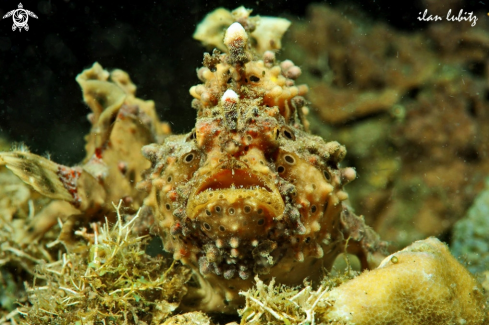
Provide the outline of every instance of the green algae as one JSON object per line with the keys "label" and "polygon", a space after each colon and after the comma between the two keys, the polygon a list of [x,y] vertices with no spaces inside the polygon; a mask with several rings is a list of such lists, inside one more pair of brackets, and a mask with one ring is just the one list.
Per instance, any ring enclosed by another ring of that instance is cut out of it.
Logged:
{"label": "green algae", "polygon": [[487,178],[485,184],[485,189],[478,195],[473,204],[469,209],[465,217],[456,223],[453,230],[452,249],[452,253],[463,263],[465,263],[470,272],[476,274],[489,270],[489,178]]}

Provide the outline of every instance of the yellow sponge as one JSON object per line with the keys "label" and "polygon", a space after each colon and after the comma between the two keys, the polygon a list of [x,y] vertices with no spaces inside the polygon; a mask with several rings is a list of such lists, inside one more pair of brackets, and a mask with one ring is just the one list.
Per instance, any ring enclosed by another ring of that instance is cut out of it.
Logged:
{"label": "yellow sponge", "polygon": [[433,325],[440,324],[488,324],[487,313],[483,294],[475,279],[471,275],[450,253],[446,245],[435,238],[429,238],[422,241],[418,241],[406,248],[386,258],[377,269],[363,274],[331,291],[327,298],[332,304],[321,318],[326,319],[334,324],[354,325],[365,324],[373,325],[388,324],[428,324]]}

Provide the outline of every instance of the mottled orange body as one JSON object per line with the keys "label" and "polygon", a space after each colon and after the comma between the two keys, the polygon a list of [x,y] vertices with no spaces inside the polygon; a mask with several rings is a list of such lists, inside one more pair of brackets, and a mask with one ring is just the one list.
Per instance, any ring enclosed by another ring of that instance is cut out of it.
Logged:
{"label": "mottled orange body", "polygon": [[295,86],[294,79],[300,75],[300,69],[289,60],[276,64],[274,52],[266,52],[261,56],[254,52],[247,42],[247,31],[238,23],[234,23],[228,30],[224,39],[229,51],[223,55],[216,50],[212,55],[206,54],[203,67],[197,73],[203,84],[193,87],[190,92],[194,98],[193,106],[199,111],[194,130],[188,134],[168,137],[162,145],[155,144],[144,147],[143,154],[153,163],[147,177],[153,184],[151,192],[145,203],[155,217],[166,250],[173,253],[175,259],[192,268],[199,288],[190,288],[185,307],[211,311],[234,311],[243,302],[238,293],[251,287],[255,273],[265,280],[275,276],[279,282],[291,285],[301,284],[305,277],[315,280],[321,276],[324,268],[330,268],[337,255],[345,250],[345,239],[351,236],[349,230],[352,226],[357,230],[350,243],[366,268],[368,251],[377,249],[378,239],[362,221],[340,203],[348,197],[341,187],[356,176],[352,168],[340,169],[339,164],[346,153],[345,148],[336,142],[328,142],[307,132],[305,101],[302,96],[308,91],[306,86]]}

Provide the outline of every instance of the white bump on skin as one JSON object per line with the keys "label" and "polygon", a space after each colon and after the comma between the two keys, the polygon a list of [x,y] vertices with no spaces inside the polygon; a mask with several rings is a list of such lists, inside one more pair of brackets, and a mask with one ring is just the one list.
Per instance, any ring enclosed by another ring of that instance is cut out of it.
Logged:
{"label": "white bump on skin", "polygon": [[322,258],[324,256],[324,252],[321,246],[317,244],[316,247],[316,257],[318,258]]}
{"label": "white bump on skin", "polygon": [[220,248],[224,247],[224,244],[222,239],[217,239],[216,241],[216,245],[219,249]]}
{"label": "white bump on skin", "polygon": [[238,42],[243,44],[242,47],[247,41],[248,37],[246,32],[242,25],[236,22],[235,22],[227,29],[225,35],[224,40],[224,44],[229,48],[233,46],[236,46]]}
{"label": "white bump on skin", "polygon": [[301,69],[295,65],[287,70],[285,74],[287,78],[293,79],[297,79],[301,74]]}
{"label": "white bump on skin", "polygon": [[353,168],[347,167],[349,168],[345,168],[341,171],[344,182],[348,182],[353,181],[356,177],[356,172]]}
{"label": "white bump on skin", "polygon": [[239,247],[239,239],[236,237],[232,237],[231,239],[230,237],[229,243],[232,248],[236,248]]}
{"label": "white bump on skin", "polygon": [[316,232],[320,230],[321,228],[321,224],[320,226],[319,222],[315,221],[311,224],[311,231]]}
{"label": "white bump on skin", "polygon": [[221,103],[224,105],[230,103],[235,104],[239,102],[239,97],[232,89],[228,89],[223,95],[221,98]]}

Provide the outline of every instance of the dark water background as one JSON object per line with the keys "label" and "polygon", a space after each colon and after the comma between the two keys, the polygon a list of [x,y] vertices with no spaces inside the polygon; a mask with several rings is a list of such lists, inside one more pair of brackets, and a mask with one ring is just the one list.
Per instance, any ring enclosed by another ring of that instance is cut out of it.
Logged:
{"label": "dark water background", "polygon": [[[23,142],[30,146],[32,151],[39,154],[49,152],[53,160],[65,164],[74,164],[84,157],[84,136],[90,128],[86,116],[90,109],[82,102],[81,92],[75,80],[76,75],[97,61],[106,69],[120,68],[128,72],[138,88],[137,96],[144,99],[153,99],[161,119],[171,122],[173,131],[177,133],[189,131],[194,123],[195,111],[190,107],[191,97],[188,92],[189,87],[199,82],[194,71],[201,64],[204,48],[192,38],[195,27],[209,12],[220,6],[233,9],[241,5],[254,9],[254,14],[303,18],[307,7],[312,1],[129,1],[121,1],[117,4],[99,1],[22,1],[24,8],[35,13],[39,19],[29,18],[29,31],[12,31],[12,17],[0,21],[0,135],[10,141]],[[405,1],[394,4],[387,0],[352,1],[350,6],[356,6],[374,20],[382,20],[398,30],[415,31],[424,28],[426,24],[415,19],[425,5],[420,1]],[[0,2],[0,16],[18,7],[18,0],[8,0]],[[468,11],[477,11],[489,6],[489,0],[487,5],[482,1],[467,1],[463,7]],[[338,6],[341,1],[325,1],[332,6]]]}

